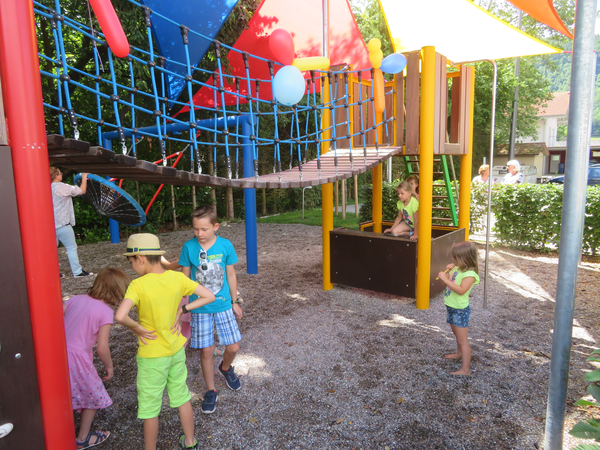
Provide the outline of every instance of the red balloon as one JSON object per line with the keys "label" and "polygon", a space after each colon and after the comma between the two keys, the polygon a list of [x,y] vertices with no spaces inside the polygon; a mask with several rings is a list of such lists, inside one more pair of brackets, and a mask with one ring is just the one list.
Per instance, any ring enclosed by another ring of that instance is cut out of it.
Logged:
{"label": "red balloon", "polygon": [[284,65],[292,65],[295,54],[294,42],[289,32],[283,29],[276,29],[271,34],[269,38],[269,47],[274,58],[274,60]]}
{"label": "red balloon", "polygon": [[112,51],[117,57],[123,58],[129,55],[129,44],[118,17],[110,0],[90,0],[91,5],[97,18],[103,33],[106,38],[108,44]]}

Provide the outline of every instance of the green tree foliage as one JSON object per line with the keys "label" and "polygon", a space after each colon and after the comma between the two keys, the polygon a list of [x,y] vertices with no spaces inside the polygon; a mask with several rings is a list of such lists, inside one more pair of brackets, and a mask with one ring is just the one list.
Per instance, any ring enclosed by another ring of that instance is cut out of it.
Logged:
{"label": "green tree foliage", "polygon": [[[561,54],[551,55],[539,61],[538,66],[543,74],[550,82],[550,87],[553,92],[566,92],[570,90],[572,53]],[[596,72],[594,94],[594,106],[592,120],[592,136],[596,137],[600,136],[600,60],[596,60]],[[600,36],[596,34],[594,45],[596,53],[600,52]],[[571,43],[569,42],[565,46],[561,47],[567,50],[571,50]]]}
{"label": "green tree foliage", "polygon": [[393,47],[385,19],[378,0],[351,0],[350,3],[356,21],[364,41],[367,43],[372,39],[376,38],[380,40],[382,44],[382,51],[385,57],[393,52]]}

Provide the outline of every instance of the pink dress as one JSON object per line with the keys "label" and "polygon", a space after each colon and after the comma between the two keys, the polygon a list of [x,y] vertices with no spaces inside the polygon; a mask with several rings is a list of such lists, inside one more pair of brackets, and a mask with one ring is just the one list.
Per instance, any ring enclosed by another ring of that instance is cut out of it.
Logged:
{"label": "pink dress", "polygon": [[100,327],[107,324],[113,324],[113,309],[103,302],[86,295],[80,295],[70,298],[66,303],[66,309],[64,315],[70,382],[73,409],[79,411],[83,409],[102,409],[110,406],[112,402],[93,363],[93,347],[96,343]]}

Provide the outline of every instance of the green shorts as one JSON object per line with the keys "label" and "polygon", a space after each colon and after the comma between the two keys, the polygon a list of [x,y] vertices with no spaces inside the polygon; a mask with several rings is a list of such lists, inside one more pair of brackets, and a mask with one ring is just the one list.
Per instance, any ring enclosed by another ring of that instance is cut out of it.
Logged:
{"label": "green shorts", "polygon": [[187,386],[187,378],[186,357],[184,347],[171,356],[152,358],[137,357],[138,372],[137,377],[138,403],[138,419],[147,419],[158,417],[161,409],[164,390],[166,386],[170,402],[170,407],[175,408],[179,407],[191,400],[191,395]]}

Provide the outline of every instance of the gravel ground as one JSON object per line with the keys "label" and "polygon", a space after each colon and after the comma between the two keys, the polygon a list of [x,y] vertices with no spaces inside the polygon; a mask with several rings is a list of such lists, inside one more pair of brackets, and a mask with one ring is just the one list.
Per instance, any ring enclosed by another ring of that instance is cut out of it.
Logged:
{"label": "gravel ground", "polygon": [[[414,300],[342,286],[323,292],[321,277],[321,228],[301,225],[258,224],[259,275],[246,274],[244,223],[232,223],[220,227],[220,235],[233,241],[240,261],[236,266],[240,291],[244,299],[244,316],[240,323],[243,340],[234,366],[242,381],[242,390],[235,392],[228,390],[220,373],[216,377],[219,400],[215,414],[205,416],[200,410],[204,388],[198,351],[187,348],[188,380],[201,448],[250,449],[542,449],[544,432],[558,257],[498,248],[491,251],[488,281],[488,309],[483,309],[483,284],[472,290],[472,318],[469,332],[473,356],[471,377],[449,375],[461,365],[442,356],[456,349],[454,338],[446,321],[442,296],[432,299],[428,310],[416,310]],[[116,324],[111,332],[111,347],[116,375],[106,386],[115,404],[98,413],[93,427],[113,433],[103,449],[143,449],[142,421],[136,419],[136,340],[130,331]],[[588,260],[580,266],[577,290],[571,376],[569,383],[566,430],[588,413],[572,406],[572,402],[585,394],[585,374],[591,367],[585,360],[600,338],[598,300],[600,263]],[[126,244],[102,243],[78,247],[83,268],[96,273],[106,266],[118,267],[135,276],[122,255]],[[181,431],[176,410],[169,408],[166,398],[161,416],[158,449],[175,449]],[[167,259],[176,259],[184,242],[194,235],[190,230],[159,234]],[[91,279],[62,278],[63,295],[67,297],[85,292]],[[59,251],[62,271],[69,269],[63,247]],[[580,442],[565,434],[565,450]],[[483,246],[478,244],[483,262]]]}

